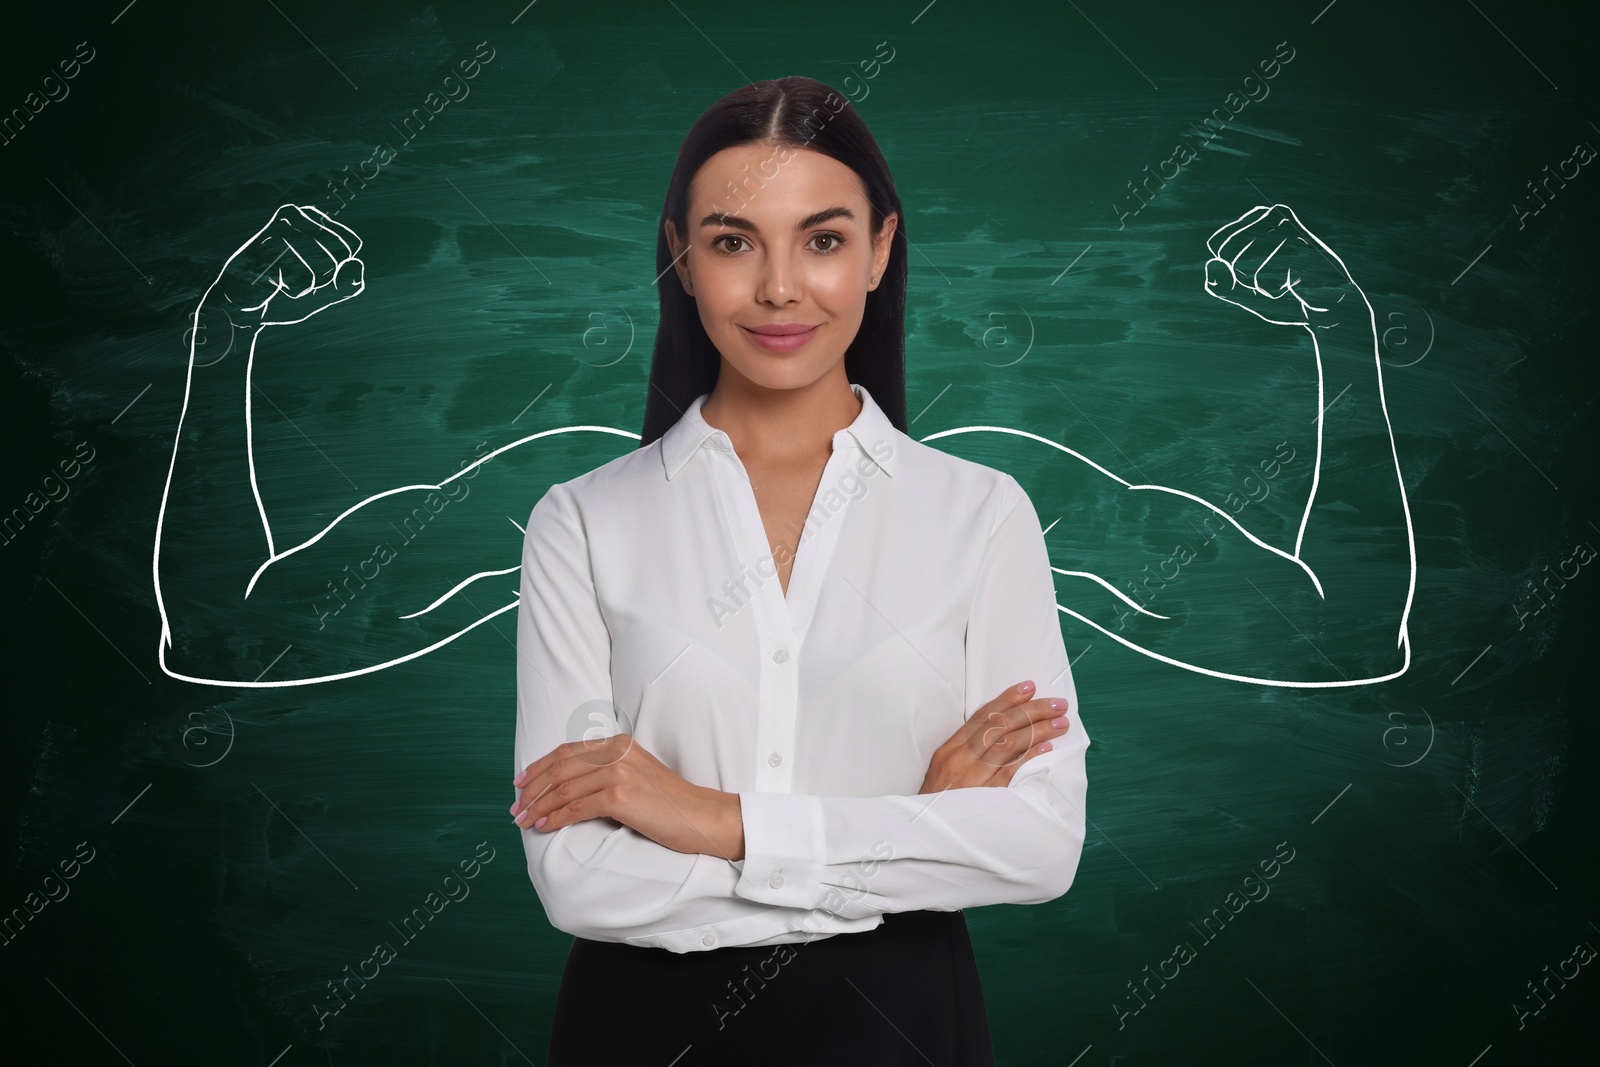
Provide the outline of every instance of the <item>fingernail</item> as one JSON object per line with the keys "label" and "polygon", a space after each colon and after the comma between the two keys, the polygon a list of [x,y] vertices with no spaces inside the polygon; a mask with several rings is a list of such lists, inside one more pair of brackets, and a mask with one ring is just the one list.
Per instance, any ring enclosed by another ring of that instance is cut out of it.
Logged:
{"label": "fingernail", "polygon": [[548,820],[548,816],[544,816],[537,820],[533,824],[535,829],[542,828]]}
{"label": "fingernail", "polygon": [[1067,710],[1067,701],[1063,698],[1052,698],[1048,704],[1053,710],[1062,711]]}
{"label": "fingernail", "polygon": [[1050,725],[1055,728],[1062,729],[1069,726],[1069,720],[1064,716],[1051,720]]}
{"label": "fingernail", "polygon": [[1037,750],[1041,753],[1045,753],[1053,750],[1053,745],[1048,741],[1042,743]]}
{"label": "fingernail", "polygon": [[1021,683],[1016,687],[1018,692],[1024,694],[1030,692],[1034,689],[1034,682],[1030,680]]}
{"label": "fingernail", "polygon": [[513,803],[510,807],[509,812],[514,818],[518,813],[518,808],[520,801]]}

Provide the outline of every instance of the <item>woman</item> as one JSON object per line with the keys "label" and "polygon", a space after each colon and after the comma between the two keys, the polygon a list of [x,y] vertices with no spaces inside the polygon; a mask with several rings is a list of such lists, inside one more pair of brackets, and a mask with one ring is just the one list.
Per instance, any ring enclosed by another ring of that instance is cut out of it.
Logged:
{"label": "woman", "polygon": [[[958,909],[996,902],[1043,902],[1065,893],[1077,869],[1084,824],[1083,727],[1044,705],[1047,694],[1077,706],[1058,625],[1050,565],[1032,504],[1013,479],[907,438],[902,372],[905,223],[887,168],[853,110],[803,78],[742,89],[699,120],[680,153],[658,242],[661,318],[643,446],[568,482],[553,472],[588,468],[592,449],[561,449],[564,434],[636,435],[595,424],[547,429],[446,466],[440,479],[341,500],[289,465],[258,473],[254,429],[264,417],[299,432],[254,376],[262,338],[352,300],[365,290],[360,236],[314,206],[286,204],[228,257],[193,312],[184,399],[156,525],[151,571],[162,624],[155,661],[168,677],[217,687],[262,688],[333,682],[407,665],[518,611],[517,811],[534,884],[554,926],[577,936],[553,1035],[561,1059],[630,1061],[625,1043],[684,1041],[661,1061],[733,1058],[742,1039],[770,1061],[777,1049],[835,1040],[861,1059],[869,1026],[900,1046],[986,1040]],[[1313,688],[1366,685],[1400,676],[1411,664],[1407,624],[1416,578],[1414,535],[1384,394],[1375,312],[1339,257],[1284,205],[1257,206],[1210,235],[1204,292],[1269,323],[1307,333],[1317,396],[1300,433],[1315,432],[1300,522],[1274,545],[1235,518],[1267,488],[1249,478],[1219,506],[1186,491],[1126,479],[1053,440],[999,427],[964,427],[928,437],[999,429],[1043,449],[1037,471],[1096,521],[1055,527],[1062,611],[1128,649],[1168,665],[1242,683]],[[632,1026],[586,1028],[600,984],[629,977],[653,999],[624,1007]],[[1251,658],[1320,633],[1305,659],[1266,673]],[[506,516],[526,504],[530,468],[548,486],[525,530]],[[794,341],[752,336],[775,326],[808,328]],[[1258,462],[1266,480],[1295,454]],[[709,994],[692,968],[719,967]],[[1216,543],[1203,568],[1183,565]]]}
{"label": "woman", "polygon": [[1031,502],[1011,476],[922,445],[905,434],[904,325],[907,241],[898,195],[874,139],[844,99],[807,77],[748,84],[714,104],[687,133],[668,189],[658,246],[660,321],[641,448],[544,494],[526,526],[518,632],[517,803],[531,877],[553,925],[576,935],[562,975],[548,1063],[993,1063],[987,1019],[962,907],[1048,901],[1067,891],[1082,853],[1087,735],[1064,712],[1076,705],[1042,532]]}

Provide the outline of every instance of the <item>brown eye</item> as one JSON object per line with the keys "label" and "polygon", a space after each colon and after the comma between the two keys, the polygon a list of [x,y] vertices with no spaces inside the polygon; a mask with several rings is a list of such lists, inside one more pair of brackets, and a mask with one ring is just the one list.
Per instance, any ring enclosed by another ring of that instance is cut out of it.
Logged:
{"label": "brown eye", "polygon": [[828,255],[835,253],[844,242],[842,236],[830,232],[818,234],[812,238],[813,242],[822,241],[830,242],[828,247],[817,249],[821,254]]}
{"label": "brown eye", "polygon": [[721,254],[728,255],[736,254],[739,250],[728,248],[721,243],[728,240],[744,242],[744,238],[736,234],[726,234],[713,239],[712,243],[712,247]]}

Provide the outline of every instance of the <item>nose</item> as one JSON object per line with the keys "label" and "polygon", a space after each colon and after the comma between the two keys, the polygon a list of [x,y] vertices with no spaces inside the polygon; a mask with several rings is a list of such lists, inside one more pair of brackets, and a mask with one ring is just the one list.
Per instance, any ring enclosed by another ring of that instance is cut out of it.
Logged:
{"label": "nose", "polygon": [[758,301],[776,306],[797,302],[800,298],[800,285],[799,272],[786,253],[776,253],[765,256],[756,294]]}

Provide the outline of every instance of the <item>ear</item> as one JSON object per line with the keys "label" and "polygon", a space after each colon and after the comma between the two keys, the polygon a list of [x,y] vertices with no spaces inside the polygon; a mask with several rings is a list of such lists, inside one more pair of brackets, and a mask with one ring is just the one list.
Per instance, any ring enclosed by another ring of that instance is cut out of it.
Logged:
{"label": "ear", "polygon": [[892,247],[892,239],[897,229],[899,218],[897,213],[890,213],[885,219],[880,231],[874,238],[874,253],[871,277],[879,280],[869,288],[875,289],[884,277],[889,260]]}
{"label": "ear", "polygon": [[690,275],[684,263],[687,244],[679,234],[673,221],[669,218],[665,223],[665,232],[672,260],[672,265],[687,293],[692,296],[692,291],[689,286]]}

